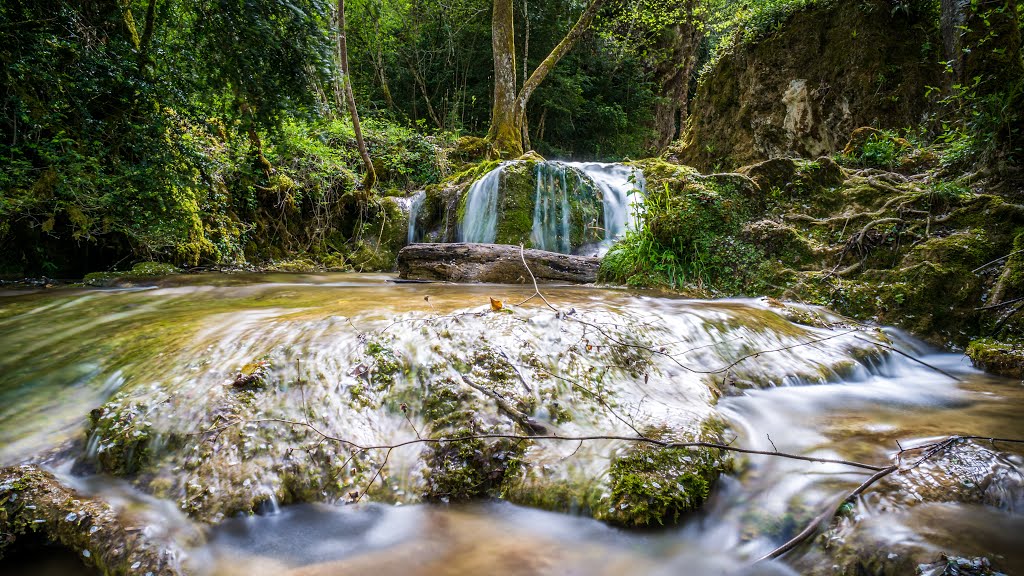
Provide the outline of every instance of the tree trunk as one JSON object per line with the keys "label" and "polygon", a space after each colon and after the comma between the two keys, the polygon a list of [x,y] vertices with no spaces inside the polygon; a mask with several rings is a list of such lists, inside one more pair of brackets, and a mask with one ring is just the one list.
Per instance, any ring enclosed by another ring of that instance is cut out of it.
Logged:
{"label": "tree trunk", "polygon": [[376,182],[376,173],[366,147],[363,137],[350,78],[347,53],[346,28],[344,6],[344,0],[338,0],[338,34],[337,45],[339,64],[341,71],[341,79],[351,118],[359,152],[362,158],[366,171],[362,185],[364,193],[368,194]]}
{"label": "tree trunk", "polygon": [[597,12],[606,0],[592,0],[570,31],[538,66],[524,83],[522,89],[516,94],[516,81],[513,16],[513,0],[494,0],[492,19],[492,44],[494,55],[495,88],[490,131],[487,138],[490,143],[492,157],[517,157],[523,153],[523,139],[526,122],[526,106],[532,94],[560,60],[577,42],[590,27]]}
{"label": "tree trunk", "polygon": [[491,124],[487,138],[490,144],[492,156],[503,158],[520,156],[523,152],[521,123],[517,118],[516,110],[517,96],[516,54],[514,44],[514,15],[513,0],[494,0],[492,16],[492,40],[494,79],[494,89]]}
{"label": "tree trunk", "polygon": [[150,62],[148,51],[155,29],[156,0],[149,0],[144,25],[144,30],[140,40],[140,44],[138,50],[138,68],[140,73],[143,73]]}

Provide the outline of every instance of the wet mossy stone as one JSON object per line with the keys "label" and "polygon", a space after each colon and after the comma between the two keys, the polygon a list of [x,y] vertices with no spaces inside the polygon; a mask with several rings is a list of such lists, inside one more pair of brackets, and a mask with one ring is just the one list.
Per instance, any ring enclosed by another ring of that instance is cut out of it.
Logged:
{"label": "wet mossy stone", "polygon": [[456,502],[499,496],[507,478],[515,475],[521,465],[521,458],[530,443],[505,439],[492,440],[468,437],[489,432],[507,432],[507,426],[500,428],[495,423],[482,421],[478,416],[487,412],[478,405],[479,399],[465,387],[449,378],[434,380],[429,384],[423,406],[423,413],[430,425],[430,437],[441,441],[431,444],[424,458],[427,467],[424,471],[425,489],[423,496],[427,501]]}
{"label": "wet mossy stone", "polygon": [[96,272],[88,274],[83,278],[83,284],[99,287],[108,287],[131,283],[137,281],[176,274],[180,272],[177,268],[170,264],[155,262],[143,262],[135,265],[130,271],[122,272],[111,271],[107,272]]}
{"label": "wet mossy stone", "polygon": [[498,217],[495,243],[516,245],[521,244],[529,245],[533,223],[534,197],[536,189],[536,174],[537,160],[530,159],[507,164],[502,173],[498,205]]}
{"label": "wet mossy stone", "polygon": [[154,576],[174,576],[182,573],[176,559],[176,555],[167,542],[152,541],[147,530],[129,529],[122,525],[119,514],[105,502],[81,495],[62,483],[50,473],[29,464],[0,469],[0,558],[8,551],[15,549],[24,541],[31,540],[33,535],[42,535],[47,541],[70,549],[88,566],[96,568],[103,575],[150,574]]}
{"label": "wet mossy stone", "polygon": [[640,446],[629,449],[625,454],[614,459],[609,470],[611,493],[606,509],[596,511],[595,517],[614,524],[639,527],[676,524],[683,515],[700,509],[708,497],[715,481],[728,464],[719,451],[705,448],[668,448],[653,446]]}
{"label": "wet mossy stone", "polygon": [[968,347],[966,352],[976,367],[986,371],[1017,379],[1024,380],[1024,337],[1010,337],[1001,340],[985,338],[972,341]]}

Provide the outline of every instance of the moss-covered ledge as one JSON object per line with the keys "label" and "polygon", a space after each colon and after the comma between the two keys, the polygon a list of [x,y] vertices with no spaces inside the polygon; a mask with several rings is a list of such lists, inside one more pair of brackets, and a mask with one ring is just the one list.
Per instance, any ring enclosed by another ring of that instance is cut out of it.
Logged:
{"label": "moss-covered ledge", "polygon": [[86,565],[93,567],[105,575],[150,574],[154,576],[174,576],[183,573],[177,565],[176,555],[165,547],[149,540],[142,531],[129,529],[122,525],[117,513],[107,504],[96,499],[82,496],[63,484],[51,474],[35,466],[24,465],[0,469],[0,557],[34,535],[40,535],[49,541],[66,547],[76,553]]}
{"label": "moss-covered ledge", "polygon": [[1024,380],[1024,338],[1017,337],[1000,340],[985,338],[972,341],[966,350],[966,354],[979,369],[1017,379]]}

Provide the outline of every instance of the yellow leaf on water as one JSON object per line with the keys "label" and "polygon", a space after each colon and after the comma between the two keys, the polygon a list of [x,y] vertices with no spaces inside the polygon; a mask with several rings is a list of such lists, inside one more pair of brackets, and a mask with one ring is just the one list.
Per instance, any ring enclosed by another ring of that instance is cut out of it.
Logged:
{"label": "yellow leaf on water", "polygon": [[503,307],[503,303],[501,300],[497,300],[491,297],[490,300],[492,311],[501,311]]}

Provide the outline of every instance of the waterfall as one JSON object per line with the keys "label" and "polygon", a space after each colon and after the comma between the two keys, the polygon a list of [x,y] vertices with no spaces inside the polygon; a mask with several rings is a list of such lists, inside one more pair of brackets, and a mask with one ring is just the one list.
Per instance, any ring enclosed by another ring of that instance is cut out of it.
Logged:
{"label": "waterfall", "polygon": [[502,172],[506,164],[503,163],[472,184],[467,194],[464,215],[459,227],[458,239],[462,242],[494,243],[497,233],[498,209],[498,198]]}
{"label": "waterfall", "polygon": [[577,204],[600,200],[602,208],[602,240],[584,250],[587,254],[602,255],[634,224],[632,194],[634,190],[644,191],[645,182],[641,170],[623,164],[588,162],[555,162],[538,163],[535,169],[537,173],[533,227],[530,239],[533,247],[567,254],[582,247],[570,245],[573,227],[594,227],[596,223],[572,222],[570,199]]}
{"label": "waterfall", "polygon": [[409,210],[409,221],[407,239],[407,243],[412,244],[420,240],[417,236],[416,225],[417,218],[425,200],[426,195],[426,191],[419,191],[412,197]]}
{"label": "waterfall", "polygon": [[[554,252],[603,255],[617,239],[633,226],[633,191],[643,192],[645,183],[641,170],[620,163],[543,161],[533,164],[534,176],[532,227],[528,236],[520,239],[531,247]],[[503,217],[504,170],[517,162],[505,162],[474,182],[466,192],[456,238],[461,242],[494,243]],[[427,230],[416,230],[417,218],[424,202],[425,195],[421,192],[411,199],[408,244],[420,241]],[[447,210],[444,218],[451,217]]]}

